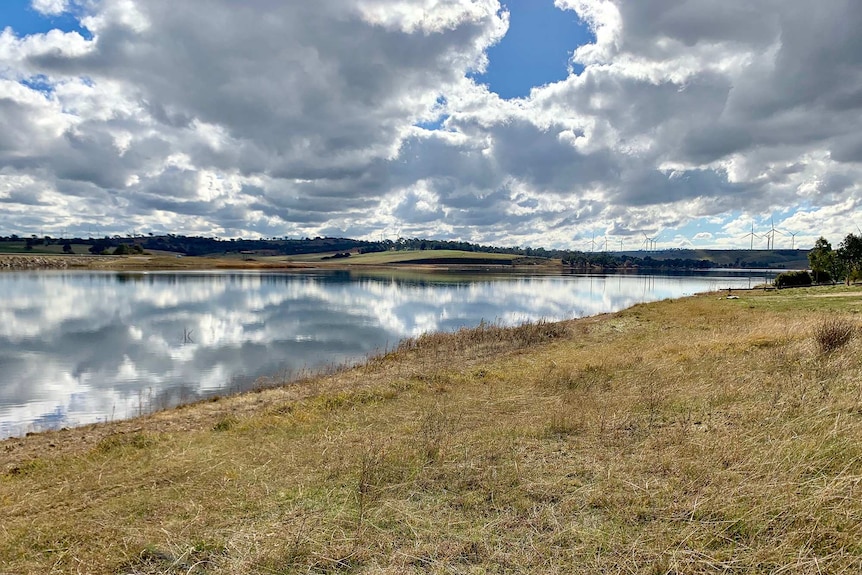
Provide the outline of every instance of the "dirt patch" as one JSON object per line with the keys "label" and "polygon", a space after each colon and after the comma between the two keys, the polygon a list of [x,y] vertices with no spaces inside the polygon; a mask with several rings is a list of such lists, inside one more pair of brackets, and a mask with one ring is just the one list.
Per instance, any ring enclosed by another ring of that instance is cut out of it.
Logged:
{"label": "dirt patch", "polygon": [[0,271],[34,270],[39,269],[62,269],[88,267],[94,262],[94,258],[83,256],[21,255],[0,255]]}

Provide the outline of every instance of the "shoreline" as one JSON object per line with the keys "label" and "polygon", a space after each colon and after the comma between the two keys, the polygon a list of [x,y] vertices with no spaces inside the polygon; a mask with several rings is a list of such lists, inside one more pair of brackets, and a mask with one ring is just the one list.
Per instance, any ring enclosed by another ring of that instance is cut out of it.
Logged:
{"label": "shoreline", "polygon": [[[408,260],[388,262],[353,262],[346,258],[328,261],[266,257],[262,259],[226,257],[150,255],[92,255],[0,253],[0,272],[9,271],[63,270],[124,271],[156,271],[209,270],[311,271],[326,270],[340,271],[363,270],[381,270],[493,272],[593,274],[636,274],[645,272],[668,273],[696,273],[721,271],[725,269],[720,267],[705,269],[698,268],[644,267],[603,268],[599,267],[578,268],[566,265],[556,259],[543,262],[518,263],[517,259],[498,264],[490,261],[458,263],[454,261],[435,262],[433,257],[421,263]],[[768,273],[780,273],[786,269],[742,268],[732,268],[733,272]]]}

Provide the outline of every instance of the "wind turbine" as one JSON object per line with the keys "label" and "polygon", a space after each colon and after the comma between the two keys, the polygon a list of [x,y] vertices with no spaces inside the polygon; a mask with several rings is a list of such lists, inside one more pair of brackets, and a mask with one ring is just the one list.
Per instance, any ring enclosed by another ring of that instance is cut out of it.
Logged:
{"label": "wind turbine", "polygon": [[754,238],[758,238],[762,237],[754,233],[754,223],[752,220],[751,228],[751,232],[740,237],[744,238],[747,237],[751,237],[750,241],[750,250],[753,250],[753,242]]}
{"label": "wind turbine", "polygon": [[786,233],[791,236],[791,250],[795,249],[795,236],[800,232],[795,232],[787,231]]}
{"label": "wind turbine", "polygon": [[767,249],[775,249],[774,242],[776,232],[783,235],[783,233],[777,230],[774,226],[774,218],[771,218],[771,228],[765,235],[767,238]]}
{"label": "wind turbine", "polygon": [[646,251],[650,251],[651,243],[651,239],[647,236],[645,232],[642,232],[644,236],[644,240],[643,245]]}

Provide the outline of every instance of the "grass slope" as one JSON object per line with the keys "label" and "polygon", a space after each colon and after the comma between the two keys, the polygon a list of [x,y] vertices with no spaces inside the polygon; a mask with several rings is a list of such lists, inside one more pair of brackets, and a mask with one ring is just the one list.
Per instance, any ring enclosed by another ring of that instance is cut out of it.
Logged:
{"label": "grass slope", "polygon": [[315,262],[340,266],[349,265],[379,265],[402,264],[432,264],[436,261],[447,265],[463,265],[508,264],[522,257],[516,255],[460,251],[456,250],[422,250],[418,251],[401,251],[379,252],[360,254],[352,254],[350,258],[322,260],[322,258],[332,254],[319,254],[299,256],[291,256],[290,260],[309,262]]}
{"label": "grass slope", "polygon": [[[0,253],[5,254],[35,254],[56,253],[49,249],[53,246],[36,245],[29,250],[27,250],[25,241],[15,242],[9,241],[7,242],[0,242]],[[59,251],[63,251],[61,247]]]}
{"label": "grass slope", "polygon": [[0,566],[13,573],[257,573],[833,573],[862,571],[862,342],[857,339],[826,353],[816,343],[825,318],[858,323],[862,291],[842,287],[741,294],[731,301],[714,294],[637,306],[619,313],[569,322],[506,329],[485,325],[451,335],[425,335],[362,367],[291,386],[196,405],[136,420],[6,441],[0,453]]}

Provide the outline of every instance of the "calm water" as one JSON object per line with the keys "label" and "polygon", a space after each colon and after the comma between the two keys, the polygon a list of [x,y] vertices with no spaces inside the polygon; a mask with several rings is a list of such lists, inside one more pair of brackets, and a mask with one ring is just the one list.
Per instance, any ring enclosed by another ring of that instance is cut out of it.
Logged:
{"label": "calm water", "polygon": [[746,287],[766,280],[764,275],[705,274],[681,276],[608,276],[428,275],[389,273],[366,275],[343,272],[302,274],[225,272],[169,273],[26,272],[0,274],[0,438],[20,435],[26,432],[134,416],[141,412],[252,387],[259,376],[274,376],[287,380],[307,371],[359,360],[396,344],[402,338],[440,329],[448,331],[488,321],[511,325],[538,319],[556,320],[618,310],[640,302],[732,287]]}

